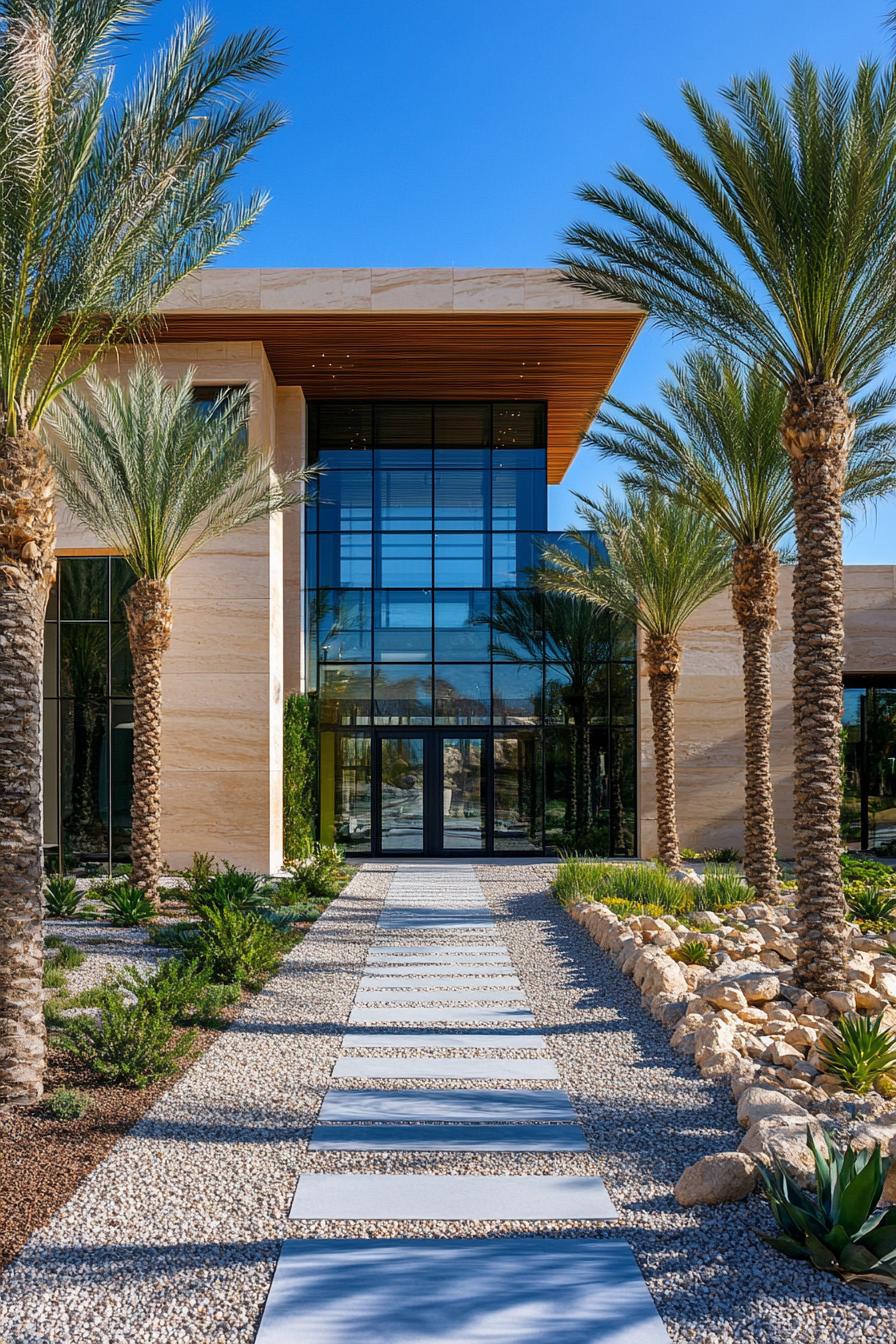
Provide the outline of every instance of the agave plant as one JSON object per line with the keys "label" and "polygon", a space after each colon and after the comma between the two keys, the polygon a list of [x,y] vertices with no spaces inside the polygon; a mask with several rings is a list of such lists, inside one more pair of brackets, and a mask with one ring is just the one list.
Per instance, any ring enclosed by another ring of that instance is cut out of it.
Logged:
{"label": "agave plant", "polygon": [[813,1155],[816,1171],[816,1190],[813,1195],[795,1184],[778,1160],[771,1168],[759,1167],[763,1187],[781,1233],[774,1236],[762,1235],[765,1242],[791,1258],[807,1260],[818,1269],[836,1274],[847,1280],[871,1280],[892,1287],[896,1284],[896,1206],[878,1209],[891,1159],[883,1157],[879,1144],[871,1150],[839,1149],[825,1132],[823,1136],[823,1153],[808,1131],[807,1141]]}
{"label": "agave plant", "polygon": [[847,906],[849,914],[857,921],[864,924],[871,924],[890,929],[896,922],[896,893],[892,888],[888,890],[877,887],[864,887],[858,886],[847,892]]}
{"label": "agave plant", "polygon": [[78,912],[81,900],[75,879],[71,877],[53,874],[47,880],[44,892],[45,911],[48,918],[63,918],[74,917]]}
{"label": "agave plant", "polygon": [[829,1029],[818,1041],[818,1051],[826,1070],[840,1079],[847,1088],[861,1094],[867,1093],[879,1078],[896,1069],[896,1036],[882,1024],[883,1012],[874,1018],[861,1014],[845,1014],[840,1018],[837,1026]]}
{"label": "agave plant", "polygon": [[706,943],[698,939],[693,939],[684,942],[670,954],[674,960],[689,965],[695,965],[707,967],[711,965],[711,951]]}
{"label": "agave plant", "polygon": [[114,927],[134,927],[154,917],[157,912],[153,904],[140,889],[128,883],[107,882],[103,884],[101,891],[101,908],[103,915],[109,918]]}

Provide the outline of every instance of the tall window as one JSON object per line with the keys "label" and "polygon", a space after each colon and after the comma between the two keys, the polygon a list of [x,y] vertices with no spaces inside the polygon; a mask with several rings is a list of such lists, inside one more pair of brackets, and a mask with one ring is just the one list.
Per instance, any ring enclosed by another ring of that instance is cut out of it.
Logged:
{"label": "tall window", "polygon": [[853,848],[896,850],[896,676],[855,677],[848,676],[844,690],[843,741],[843,794],[841,828],[844,843]]}
{"label": "tall window", "polygon": [[129,567],[119,557],[59,557],[57,581],[48,603],[44,675],[44,831],[45,859],[48,870],[87,874],[129,862],[133,741],[131,664],[122,602],[133,579]]}

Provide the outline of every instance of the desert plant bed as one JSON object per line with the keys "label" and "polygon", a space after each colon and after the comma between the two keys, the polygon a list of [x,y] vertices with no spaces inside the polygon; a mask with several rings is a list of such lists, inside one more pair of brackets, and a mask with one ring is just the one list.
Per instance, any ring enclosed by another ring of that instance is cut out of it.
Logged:
{"label": "desert plant bed", "polygon": [[[786,889],[779,903],[760,903],[733,868],[703,876],[685,868],[670,873],[651,865],[608,865],[569,858],[558,869],[553,891],[574,918],[640,990],[645,1009],[670,1032],[672,1048],[691,1058],[703,1077],[728,1083],[737,1103],[738,1120],[746,1132],[736,1152],[712,1155],[683,1173],[677,1189],[682,1203],[715,1203],[744,1197],[756,1185],[757,1165],[780,1164],[794,1182],[809,1186],[814,1178],[814,1162],[806,1141],[807,1131],[819,1140],[825,1132],[862,1150],[896,1154],[896,937],[890,900],[877,890],[882,865],[866,865],[849,873],[848,902],[851,916],[846,973],[843,986],[816,997],[797,986],[792,969],[796,956],[796,912]],[[886,1184],[885,1199],[896,1199],[896,1169]]]}

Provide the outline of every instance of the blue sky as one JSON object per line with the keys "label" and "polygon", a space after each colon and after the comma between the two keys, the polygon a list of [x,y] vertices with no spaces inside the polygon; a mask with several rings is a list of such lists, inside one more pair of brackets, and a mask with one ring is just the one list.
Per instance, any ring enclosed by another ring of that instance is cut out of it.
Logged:
{"label": "blue sky", "polygon": [[[232,0],[212,0],[211,8],[221,33],[262,21],[280,30],[286,50],[284,70],[269,89],[289,115],[289,125],[257,153],[240,177],[247,187],[264,187],[273,196],[265,215],[225,264],[269,266],[538,266],[550,263],[565,224],[581,212],[573,194],[578,181],[605,179],[614,162],[624,161],[664,186],[672,183],[639,120],[647,111],[686,135],[679,87],[686,78],[710,95],[733,74],[764,68],[780,83],[792,52],[805,50],[819,62],[853,68],[861,56],[889,52],[881,21],[887,0],[747,0],[545,0],[270,0],[256,7]],[[627,400],[651,399],[668,360],[681,348],[661,333],[641,334],[614,388]],[[883,506],[846,541],[846,559],[854,563],[896,563],[896,500]],[[612,466],[583,450],[552,498],[552,523],[559,527],[572,517],[568,489],[588,492],[613,475]],[[160,0],[125,65],[165,36],[182,12],[184,3]]]}

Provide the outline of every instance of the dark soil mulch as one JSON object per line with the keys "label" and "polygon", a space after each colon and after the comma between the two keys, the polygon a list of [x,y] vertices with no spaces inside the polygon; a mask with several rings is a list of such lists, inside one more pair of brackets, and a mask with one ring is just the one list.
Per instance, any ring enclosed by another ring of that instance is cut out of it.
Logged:
{"label": "dark soil mulch", "polygon": [[[44,1225],[56,1210],[66,1203],[82,1180],[104,1158],[120,1136],[126,1133],[161,1094],[174,1084],[182,1071],[220,1034],[214,1030],[200,1030],[194,1050],[176,1073],[141,1090],[102,1084],[64,1052],[51,1048],[45,1080],[45,1097],[58,1087],[77,1088],[91,1099],[86,1113],[76,1120],[56,1120],[40,1105],[0,1113],[0,1269],[9,1263],[35,1230]],[[221,1016],[230,1018],[238,1009],[238,1005]]]}

